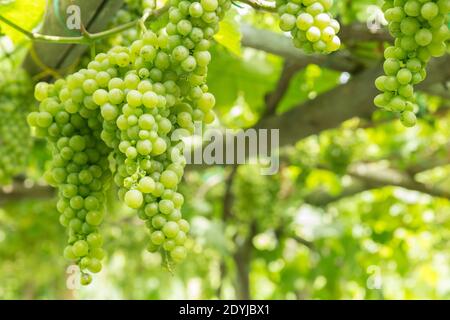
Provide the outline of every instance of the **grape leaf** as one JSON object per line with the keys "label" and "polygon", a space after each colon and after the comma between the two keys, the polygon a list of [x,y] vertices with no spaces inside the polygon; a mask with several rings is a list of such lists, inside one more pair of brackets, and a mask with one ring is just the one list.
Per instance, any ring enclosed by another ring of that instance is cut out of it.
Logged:
{"label": "grape leaf", "polygon": [[208,82],[210,90],[216,97],[216,111],[226,114],[234,106],[239,97],[243,97],[253,113],[261,113],[265,104],[264,97],[266,93],[272,90],[276,83],[281,66],[282,59],[252,50],[246,53],[241,57],[236,56],[221,46],[218,45],[213,47],[211,51],[213,58],[212,62],[209,67],[208,78]]}
{"label": "grape leaf", "polygon": [[[46,0],[36,0],[32,1],[26,0],[0,0],[0,15],[16,24],[26,30],[32,30],[40,21],[45,8]],[[22,40],[25,36],[21,33],[13,28],[3,23],[0,23],[0,27],[3,33],[7,35],[15,44]]]}
{"label": "grape leaf", "polygon": [[235,15],[231,13],[226,15],[224,19],[220,23],[220,29],[218,33],[213,37],[217,42],[229,50],[229,51],[238,56],[241,56],[241,43],[242,35],[240,29],[239,23],[235,20]]}

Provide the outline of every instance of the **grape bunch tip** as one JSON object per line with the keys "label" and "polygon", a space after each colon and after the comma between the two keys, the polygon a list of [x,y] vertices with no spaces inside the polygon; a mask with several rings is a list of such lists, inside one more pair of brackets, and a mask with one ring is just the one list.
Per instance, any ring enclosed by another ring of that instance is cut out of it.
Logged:
{"label": "grape bunch tip", "polygon": [[407,127],[414,127],[417,121],[415,111],[416,105],[413,87],[426,79],[426,66],[432,57],[439,57],[445,54],[447,50],[447,43],[450,38],[450,34],[448,26],[448,15],[450,11],[450,0],[386,0],[383,6],[383,10],[386,18],[389,23],[389,31],[395,39],[394,45],[387,47],[384,53],[385,61],[383,67],[385,75],[378,77],[375,82],[375,87],[383,93],[376,96],[374,100],[375,105],[386,110],[395,112],[400,114],[400,122]]}
{"label": "grape bunch tip", "polygon": [[328,54],[337,51],[341,45],[341,41],[337,34],[340,32],[340,23],[332,17],[330,10],[333,4],[333,0],[279,0],[277,3],[277,10],[280,16],[280,29],[286,32],[290,32],[293,38],[293,42],[296,47],[302,49],[307,53],[317,53]]}

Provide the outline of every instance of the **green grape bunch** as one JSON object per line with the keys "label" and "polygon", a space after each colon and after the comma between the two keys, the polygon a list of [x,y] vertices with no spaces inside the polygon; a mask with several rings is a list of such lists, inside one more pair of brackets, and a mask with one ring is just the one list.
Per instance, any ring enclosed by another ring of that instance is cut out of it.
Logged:
{"label": "green grape bunch", "polygon": [[337,51],[341,45],[340,39],[337,35],[340,30],[340,23],[332,17],[330,10],[333,4],[333,0],[292,0],[294,1],[279,0],[277,3],[277,10],[280,16],[280,21],[279,25],[281,29],[286,32],[290,32],[293,38],[293,42],[296,47],[302,49],[307,53],[319,53],[328,54]]}
{"label": "green grape bunch", "polygon": [[213,36],[218,30],[220,21],[231,5],[230,0],[212,0],[190,1],[171,0],[167,25],[155,31],[145,30],[140,38],[127,47],[115,46],[106,53],[100,53],[85,68],[53,84],[39,83],[35,89],[35,97],[40,103],[39,110],[29,114],[28,121],[38,135],[45,136],[53,147],[52,169],[46,174],[48,182],[59,188],[58,210],[61,214],[60,223],[68,229],[68,245],[65,249],[64,257],[76,262],[82,271],[81,284],[89,284],[92,279],[91,273],[99,272],[102,268],[101,261],[104,255],[99,227],[105,215],[105,195],[113,180],[118,189],[118,197],[129,207],[136,210],[148,229],[150,241],[147,249],[151,252],[161,251],[168,265],[182,261],[187,255],[185,244],[190,224],[182,218],[181,209],[185,198],[176,190],[182,179],[186,162],[183,142],[178,138],[194,133],[194,122],[211,123],[215,118],[214,112],[215,98],[208,90],[206,82],[207,72],[211,57],[209,50]]}
{"label": "green grape bunch", "polygon": [[24,171],[28,162],[28,156],[32,147],[33,141],[30,134],[30,130],[25,119],[30,110],[34,100],[29,98],[32,91],[32,84],[30,79],[24,70],[19,70],[13,73],[8,70],[1,70],[0,77],[0,185],[7,185],[11,184],[13,178]]}
{"label": "green grape bunch", "polygon": [[450,0],[386,0],[383,6],[383,10],[386,18],[389,23],[389,31],[395,39],[394,45],[387,48],[384,53],[385,58],[384,67],[385,75],[378,77],[375,82],[377,89],[383,92],[375,97],[375,105],[386,110],[399,113],[402,124],[407,127],[411,127],[416,124],[414,86],[422,82],[426,77],[426,67],[431,58],[443,56],[447,50],[447,45],[450,35],[447,23],[450,10]]}

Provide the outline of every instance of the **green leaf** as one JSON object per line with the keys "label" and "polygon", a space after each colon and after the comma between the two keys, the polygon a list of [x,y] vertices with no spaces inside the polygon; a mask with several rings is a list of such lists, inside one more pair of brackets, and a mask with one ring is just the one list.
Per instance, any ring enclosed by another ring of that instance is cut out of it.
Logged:
{"label": "green leaf", "polygon": [[220,44],[229,50],[229,51],[238,56],[241,56],[241,43],[242,35],[240,30],[240,26],[235,17],[236,15],[232,13],[225,15],[225,19],[220,22],[220,28],[219,32],[215,35],[214,39]]}
{"label": "green leaf", "polygon": [[[237,104],[242,108],[242,117],[247,118],[248,111],[255,114],[261,113],[264,108],[265,104],[264,98],[266,93],[272,90],[276,83],[281,66],[282,60],[278,58],[255,51],[250,51],[241,57],[239,57],[231,53],[222,46],[216,44],[211,51],[213,58],[208,71],[208,83],[210,90],[216,97],[216,106],[215,110],[220,114],[225,115],[229,114],[230,110]],[[233,118],[233,124],[245,127],[254,123],[247,123],[244,125]]]}
{"label": "green leaf", "polygon": [[[46,0],[36,0],[32,1],[26,0],[0,0],[0,15],[15,23],[25,30],[32,30],[40,21],[45,8]],[[3,33],[7,35],[14,43],[20,42],[25,36],[21,33],[13,28],[3,23],[0,23],[0,27]]]}
{"label": "green leaf", "polygon": [[322,68],[316,65],[309,65],[294,76],[285,95],[277,109],[277,112],[283,113],[289,110],[294,106],[311,99],[315,98],[316,96],[328,91],[339,85],[339,78],[341,73],[333,70]]}

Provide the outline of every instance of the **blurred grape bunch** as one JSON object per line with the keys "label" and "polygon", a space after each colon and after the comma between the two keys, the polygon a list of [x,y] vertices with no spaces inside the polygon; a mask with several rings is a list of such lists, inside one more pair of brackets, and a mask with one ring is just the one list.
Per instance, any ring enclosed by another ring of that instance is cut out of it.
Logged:
{"label": "blurred grape bunch", "polygon": [[30,109],[32,102],[32,84],[30,79],[25,71],[20,69],[12,71],[9,67],[0,67],[0,172],[0,185],[7,185],[11,183],[13,177],[23,172],[26,168],[28,161],[28,156],[33,144],[29,128],[26,121],[26,117]]}
{"label": "blurred grape bunch", "polygon": [[64,269],[64,260],[59,258],[58,254],[65,238],[57,224],[49,223],[57,214],[54,200],[31,200],[27,199],[22,201],[11,201],[1,204],[0,211],[0,298],[5,299],[16,299],[19,292],[24,299],[48,299],[55,296],[70,298],[70,293],[65,286],[65,273],[60,271]]}

